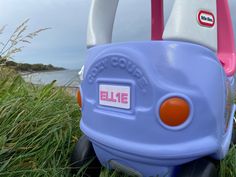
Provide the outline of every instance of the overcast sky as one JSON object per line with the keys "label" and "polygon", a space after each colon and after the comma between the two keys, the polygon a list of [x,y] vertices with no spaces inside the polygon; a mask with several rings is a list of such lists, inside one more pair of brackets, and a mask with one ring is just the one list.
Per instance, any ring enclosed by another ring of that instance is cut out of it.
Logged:
{"label": "overcast sky", "polygon": [[[26,19],[30,17],[29,28],[29,32],[46,27],[51,27],[51,29],[42,33],[38,37],[34,39],[31,45],[26,48],[23,52],[15,56],[15,60],[19,62],[38,63],[52,64],[58,66],[74,69],[80,68],[84,61],[86,50],[86,32],[89,9],[91,0],[0,0],[0,26],[7,25],[5,32],[0,37],[0,41],[2,41],[14,31],[17,25],[18,25]],[[118,9],[114,30],[113,38],[115,42],[129,40],[148,40],[150,35],[150,3],[147,3],[147,0],[121,0]],[[229,0],[235,28],[236,29],[236,0]],[[166,0],[166,11],[171,8],[172,0]]]}

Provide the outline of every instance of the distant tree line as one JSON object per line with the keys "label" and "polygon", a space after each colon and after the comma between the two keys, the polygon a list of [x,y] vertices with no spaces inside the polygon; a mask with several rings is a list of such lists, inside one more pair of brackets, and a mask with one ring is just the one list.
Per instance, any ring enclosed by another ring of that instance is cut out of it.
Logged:
{"label": "distant tree line", "polygon": [[35,64],[21,63],[17,63],[13,61],[9,60],[7,61],[5,61],[4,64],[5,66],[20,72],[34,72],[49,71],[60,70],[64,70],[64,68],[58,67],[56,67],[50,64],[49,65],[39,64]]}
{"label": "distant tree line", "polygon": [[[0,66],[8,67],[16,70],[22,72],[29,72],[48,71],[57,70],[61,70],[64,68],[55,67],[52,65],[37,64],[17,63],[13,61],[16,54],[20,52],[29,44],[31,44],[31,41],[42,32],[46,30],[49,30],[51,28],[42,28],[35,31],[29,32],[28,31],[28,25],[29,19],[27,19],[22,23],[21,23],[9,37],[9,38],[4,41],[0,41]],[[5,31],[6,25],[4,26],[0,26],[0,36]]]}

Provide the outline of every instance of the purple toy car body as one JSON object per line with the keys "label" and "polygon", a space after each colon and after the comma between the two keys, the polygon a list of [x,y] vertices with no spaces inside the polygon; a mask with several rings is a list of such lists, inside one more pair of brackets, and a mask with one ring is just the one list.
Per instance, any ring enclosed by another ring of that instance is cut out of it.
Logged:
{"label": "purple toy car body", "polygon": [[[98,176],[99,168],[99,163],[109,169],[113,169],[124,172],[132,176],[188,176],[190,172],[195,176],[216,176],[215,160],[223,159],[228,152],[232,137],[235,107],[233,103],[234,99],[235,83],[233,75],[235,71],[235,56],[233,36],[232,27],[227,0],[210,0],[203,5],[195,0],[175,0],[171,14],[165,28],[163,22],[163,0],[152,0],[152,41],[130,42],[109,44],[118,0],[93,0],[90,16],[88,36],[88,53],[84,67],[83,78],[80,89],[80,98],[82,98],[82,117],[80,125],[81,129],[85,135],[78,143],[73,156],[73,162],[82,161],[74,166],[79,166],[96,154],[94,171],[88,168],[87,175]],[[187,26],[193,28],[193,32],[186,31]],[[184,21],[183,18],[186,13],[190,14]],[[224,40],[228,41],[227,46],[223,45]],[[197,168],[194,172],[193,165]],[[209,34],[209,39],[205,38]]]}

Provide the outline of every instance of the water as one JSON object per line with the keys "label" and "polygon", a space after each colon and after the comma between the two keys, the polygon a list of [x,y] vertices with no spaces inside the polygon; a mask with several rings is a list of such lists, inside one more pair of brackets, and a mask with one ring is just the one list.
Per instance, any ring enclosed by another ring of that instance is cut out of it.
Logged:
{"label": "water", "polygon": [[74,87],[78,87],[80,82],[80,80],[78,74],[78,70],[61,70],[63,71],[58,71],[46,72],[27,74],[23,75],[23,78],[28,82],[30,82],[34,84],[38,84],[43,85],[48,84],[55,80],[56,80],[56,85],[59,86]]}

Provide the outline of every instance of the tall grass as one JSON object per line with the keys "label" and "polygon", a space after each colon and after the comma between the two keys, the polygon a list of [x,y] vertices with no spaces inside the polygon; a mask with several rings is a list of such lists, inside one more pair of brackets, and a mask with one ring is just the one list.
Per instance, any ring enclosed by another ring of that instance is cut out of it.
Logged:
{"label": "tall grass", "polygon": [[55,176],[69,176],[68,161],[73,146],[80,135],[79,122],[80,113],[74,99],[62,89],[55,88],[53,83],[40,87],[25,83],[21,77],[13,71],[9,71],[8,69],[0,68],[0,151],[0,176],[8,177],[25,176],[46,176],[50,177]]}
{"label": "tall grass", "polygon": [[228,154],[224,160],[222,162],[221,160],[220,167],[219,176],[222,177],[236,177],[236,145],[233,145]]}
{"label": "tall grass", "polygon": [[[74,99],[63,89],[54,88],[54,83],[44,86],[35,86],[26,82],[14,71],[1,67],[0,68],[0,177],[18,177],[18,176],[33,177],[45,176],[46,177],[69,177],[69,161],[71,152],[74,146],[81,134],[79,127],[80,112]],[[236,146],[233,146],[225,159],[221,163],[219,172],[221,177],[236,177]],[[122,177],[123,175],[103,170],[100,176],[103,177]],[[75,176],[83,176],[82,174],[78,174]]]}
{"label": "tall grass", "polygon": [[[20,176],[25,177],[70,177],[69,161],[71,152],[74,146],[81,134],[79,127],[80,112],[75,101],[65,90],[54,87],[54,82],[45,86],[35,86],[25,82],[19,74],[0,65],[0,177],[16,177]],[[41,29],[31,33],[26,34],[28,20],[26,20],[14,31],[7,41],[0,43],[0,64],[5,65],[3,64],[24,48],[24,44],[30,43],[32,39],[47,28]],[[236,177],[236,146],[233,146],[225,159],[220,163],[220,177]],[[103,170],[100,177],[123,177],[124,175]],[[4,31],[5,27],[0,29],[0,35]],[[75,176],[83,176],[81,173]]]}
{"label": "tall grass", "polygon": [[[0,64],[3,65],[8,61],[13,59],[15,54],[16,54],[22,51],[27,45],[28,44],[30,44],[32,40],[42,32],[51,28],[43,28],[36,30],[32,32],[28,32],[28,25],[29,19],[27,19],[24,21],[18,26],[16,28],[9,37],[6,41],[1,41],[0,44]],[[4,26],[0,28],[0,36],[5,30],[6,26]]]}

